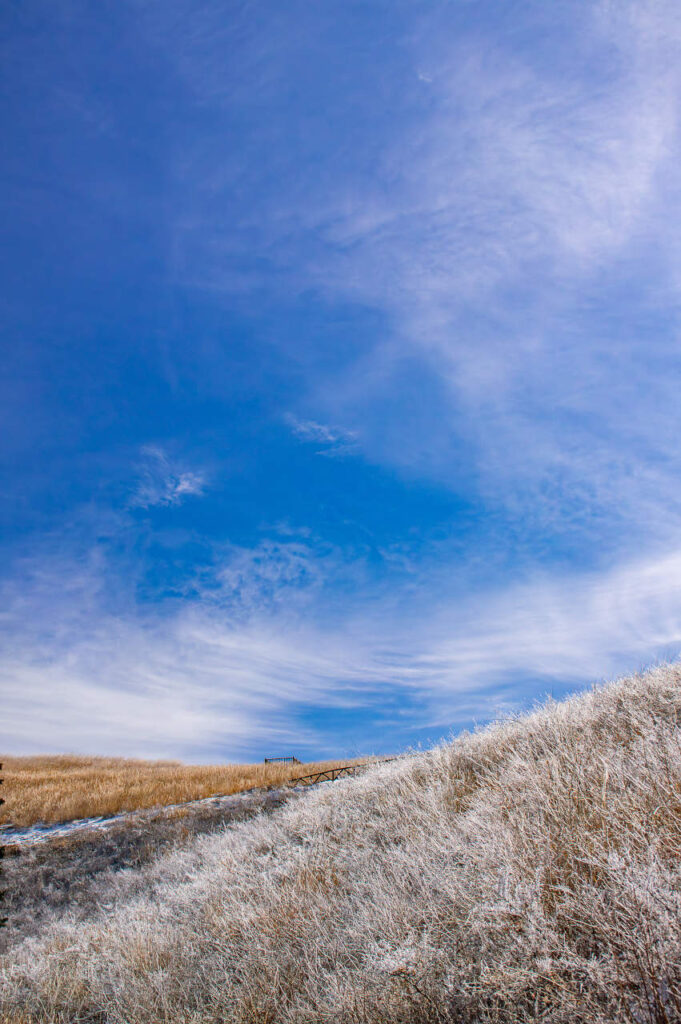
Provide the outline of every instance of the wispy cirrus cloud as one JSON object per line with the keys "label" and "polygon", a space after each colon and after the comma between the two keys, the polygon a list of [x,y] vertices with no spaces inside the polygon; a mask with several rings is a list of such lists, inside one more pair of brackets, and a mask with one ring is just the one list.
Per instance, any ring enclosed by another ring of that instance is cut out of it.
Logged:
{"label": "wispy cirrus cloud", "polygon": [[[390,583],[369,592],[352,573],[352,557],[330,552],[323,580],[314,547],[297,546],[283,553],[274,539],[251,551],[232,552],[213,568],[222,598],[200,589],[190,601],[143,609],[127,602],[112,607],[107,559],[98,549],[78,566],[43,558],[25,566],[22,582],[4,585],[0,654],[3,682],[4,749],[17,751],[76,750],[194,758],[258,758],[275,745],[313,755],[352,750],[352,744],[371,742],[371,749],[396,750],[420,734],[435,739],[451,730],[520,707],[542,690],[576,688],[598,679],[639,669],[658,657],[675,657],[681,648],[681,554],[677,551],[618,567],[606,573],[576,572],[490,586],[465,603],[450,589],[445,570],[416,597]],[[354,587],[354,603],[325,605],[324,584],[343,575]],[[347,714],[361,717],[362,727],[341,724]],[[314,726],[305,712],[316,707]]]}
{"label": "wispy cirrus cloud", "polygon": [[205,472],[190,469],[168,455],[164,449],[154,445],[145,445],[142,449],[143,460],[139,468],[139,477],[136,488],[129,503],[132,507],[149,508],[155,506],[166,506],[179,504],[189,497],[198,497],[204,494],[207,484],[207,478]]}
{"label": "wispy cirrus cloud", "polygon": [[[681,212],[678,189],[681,14],[674,3],[599,3],[579,17],[566,5],[547,19],[544,5],[527,5],[522,34],[505,35],[498,18],[471,14],[468,28],[450,7],[417,12],[404,28],[402,49],[384,57],[383,69],[400,115],[377,120],[366,140],[370,160],[348,157],[348,138],[333,136],[309,168],[275,147],[277,188],[225,154],[217,175],[213,150],[205,187],[201,184],[204,152],[190,164],[196,177],[188,214],[176,226],[176,249],[191,281],[231,295],[259,288],[260,279],[251,259],[250,283],[244,277],[244,246],[264,259],[270,280],[288,294],[314,293],[330,303],[353,303],[382,313],[381,330],[327,374],[307,352],[297,354],[306,370],[306,416],[299,419],[298,435],[329,455],[347,450],[328,423],[357,423],[356,445],[373,460],[457,487],[462,477],[507,514],[552,530],[558,509],[567,508],[572,526],[588,532],[610,517],[636,530],[641,477],[661,494],[652,518],[662,523],[679,504],[679,455],[675,439],[681,424],[673,398],[678,369],[676,298],[681,252],[672,226]],[[224,41],[213,23],[199,35],[200,53],[182,46],[181,72],[206,101],[229,109],[233,72],[221,60]],[[278,76],[303,44],[285,22],[275,44],[267,33],[253,33],[240,53],[248,67],[269,68],[254,86],[272,104]],[[237,180],[251,198],[236,230],[230,197]],[[340,102],[348,120],[359,101],[350,83]],[[664,331],[656,329],[661,309],[668,320]]]}
{"label": "wispy cirrus cloud", "polygon": [[328,456],[338,456],[357,451],[358,447],[357,432],[347,430],[310,420],[301,419],[290,413],[286,417],[286,421],[294,435],[302,441],[323,446],[318,450],[317,454]]}
{"label": "wispy cirrus cloud", "polygon": [[[4,583],[0,638],[0,672],[5,700],[3,748],[25,752],[65,748],[152,755],[174,754],[202,759],[259,757],[273,744],[295,745],[298,751],[320,752],[329,738],[297,717],[298,708],[318,704],[332,710],[368,707],[377,702],[383,676],[361,645],[351,652],[343,647],[346,639],[311,609],[311,601],[322,592],[324,580],[317,552],[301,543],[272,540],[251,551],[235,549],[225,552],[212,569],[212,586],[201,585],[192,601],[142,608],[135,603],[130,585],[112,602],[111,573],[115,571],[105,551],[97,542],[74,558],[74,562],[48,552],[24,562],[21,577]],[[327,573],[338,571],[330,554]]]}

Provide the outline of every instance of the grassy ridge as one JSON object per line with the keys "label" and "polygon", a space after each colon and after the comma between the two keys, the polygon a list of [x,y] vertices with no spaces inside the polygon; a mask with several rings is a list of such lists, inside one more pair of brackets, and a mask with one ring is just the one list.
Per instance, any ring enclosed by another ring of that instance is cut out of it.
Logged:
{"label": "grassy ridge", "polygon": [[363,776],[310,793],[269,817],[238,824],[107,884],[104,909],[77,925],[66,920],[51,927],[38,942],[18,946],[5,961],[0,1015],[7,1021],[91,1021],[134,1024],[228,1022],[235,1024],[416,1024],[420,1022],[506,1024],[541,1021],[553,1024],[677,1024],[681,1017],[681,669],[670,665],[498,725],[412,759],[378,767]]}
{"label": "grassy ridge", "polygon": [[306,764],[186,765],[180,762],[88,757],[64,756],[0,757],[3,764],[5,806],[0,808],[0,823],[9,822],[16,826],[27,826],[39,821],[56,822],[169,805],[202,798],[217,793],[228,795],[258,786],[276,787],[293,778],[329,767],[353,762],[326,761]]}

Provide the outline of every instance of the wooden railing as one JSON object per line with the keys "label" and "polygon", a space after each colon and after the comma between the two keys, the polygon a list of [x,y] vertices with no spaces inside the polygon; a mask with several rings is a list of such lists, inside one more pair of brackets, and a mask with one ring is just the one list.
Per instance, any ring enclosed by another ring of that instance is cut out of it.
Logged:
{"label": "wooden railing", "polygon": [[327,781],[334,781],[339,778],[346,776],[352,776],[362,770],[377,764],[397,760],[393,757],[365,763],[349,765],[339,767],[331,768],[308,775],[290,780],[289,785],[301,785],[305,786],[314,785],[320,782]]}

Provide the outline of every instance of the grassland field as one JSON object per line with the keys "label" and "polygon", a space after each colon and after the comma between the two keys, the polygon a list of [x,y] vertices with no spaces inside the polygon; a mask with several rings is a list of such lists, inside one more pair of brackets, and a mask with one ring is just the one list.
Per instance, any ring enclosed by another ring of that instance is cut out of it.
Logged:
{"label": "grassland field", "polygon": [[[263,790],[231,820],[193,825],[160,817],[156,832],[141,824],[133,836],[128,825],[104,839],[82,837],[61,847],[51,843],[10,860],[17,890],[34,891],[33,909],[17,910],[18,927],[0,960],[0,1023],[7,1024],[450,1024],[678,1024],[681,1019],[681,666],[672,663],[537,709],[416,755],[310,791]],[[112,854],[104,856],[98,842],[111,843]]]}
{"label": "grassland field", "polygon": [[325,769],[368,759],[314,762],[298,764],[263,764],[186,765],[178,761],[149,761],[134,759],[75,756],[71,755],[18,757],[0,755],[3,766],[5,805],[0,807],[0,824],[8,823],[20,827],[40,822],[51,823],[118,813],[193,801],[216,794],[229,795],[256,787],[277,788],[294,778]]}

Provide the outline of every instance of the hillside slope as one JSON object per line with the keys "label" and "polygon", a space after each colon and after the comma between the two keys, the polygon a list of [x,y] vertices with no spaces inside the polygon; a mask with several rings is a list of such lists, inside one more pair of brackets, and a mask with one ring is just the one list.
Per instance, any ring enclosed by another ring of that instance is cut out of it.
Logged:
{"label": "hillside slope", "polygon": [[122,872],[101,896],[107,906],[86,924],[59,923],[40,939],[20,945],[4,964],[2,1006],[5,1021],[193,1022],[377,1022],[614,1022],[669,1024],[681,1020],[681,669],[674,664],[631,678],[453,742],[413,759],[376,768],[363,777],[323,787],[272,816],[229,827],[136,872]]}

